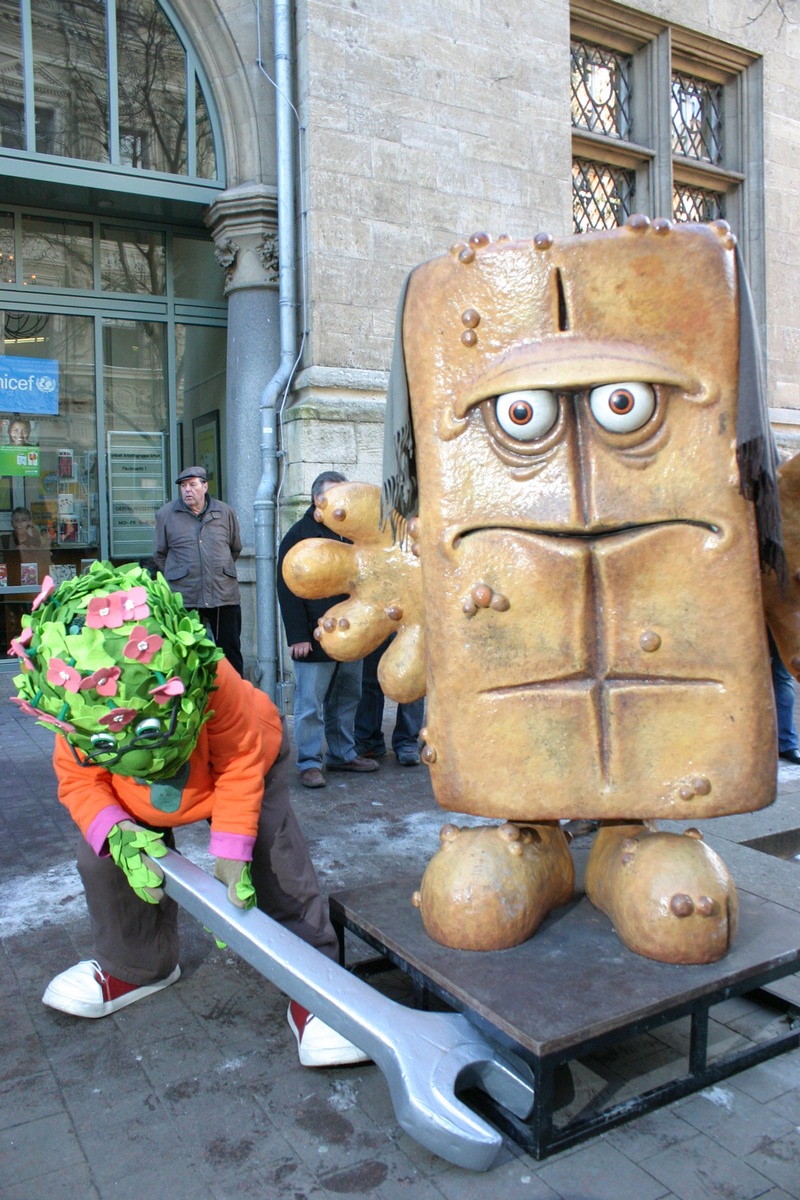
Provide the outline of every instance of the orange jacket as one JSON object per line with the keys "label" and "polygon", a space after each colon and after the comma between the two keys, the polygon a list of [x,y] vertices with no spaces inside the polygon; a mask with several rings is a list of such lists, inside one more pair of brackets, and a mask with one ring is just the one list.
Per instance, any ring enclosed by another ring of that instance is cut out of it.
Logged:
{"label": "orange jacket", "polygon": [[211,826],[210,851],[214,856],[251,860],[266,775],[279,754],[282,737],[281,718],[269,697],[245,682],[224,658],[217,665],[217,689],[212,692],[207,709],[214,713],[201,730],[198,741],[190,757],[188,778],[181,790],[137,782],[133,777],[114,774],[99,766],[81,767],[75,760],[65,738],[56,737],[53,760],[58,782],[58,795],[96,854],[107,854],[106,838],[111,827],[122,819],[134,819],[156,828],[171,828],[210,818]]}

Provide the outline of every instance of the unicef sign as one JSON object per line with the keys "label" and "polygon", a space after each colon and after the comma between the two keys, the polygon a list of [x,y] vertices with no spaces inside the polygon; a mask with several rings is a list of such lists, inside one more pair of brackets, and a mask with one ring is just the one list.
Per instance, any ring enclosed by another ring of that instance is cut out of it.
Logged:
{"label": "unicef sign", "polygon": [[58,415],[59,364],[57,360],[8,356],[0,356],[0,409],[35,415]]}

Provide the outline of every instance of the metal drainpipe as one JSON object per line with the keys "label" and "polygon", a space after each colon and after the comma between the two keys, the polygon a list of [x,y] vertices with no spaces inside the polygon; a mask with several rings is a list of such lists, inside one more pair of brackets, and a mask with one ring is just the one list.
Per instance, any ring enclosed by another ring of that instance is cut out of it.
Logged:
{"label": "metal drainpipe", "polygon": [[[278,368],[263,390],[260,403],[262,475],[254,502],[254,543],[255,547],[257,650],[255,677],[257,686],[277,701],[278,630],[275,582],[276,562],[276,523],[280,449],[277,428],[280,396],[288,389],[297,361],[296,292],[295,188],[292,124],[294,112],[292,104],[293,76],[291,57],[291,0],[274,0],[274,79],[276,115],[279,315],[280,357]],[[259,67],[263,70],[260,53],[260,4],[257,10],[259,30]]]}

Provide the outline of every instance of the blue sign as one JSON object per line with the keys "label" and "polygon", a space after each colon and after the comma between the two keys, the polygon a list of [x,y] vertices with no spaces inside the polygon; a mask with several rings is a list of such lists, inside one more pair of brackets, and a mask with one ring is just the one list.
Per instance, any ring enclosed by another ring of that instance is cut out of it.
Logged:
{"label": "blue sign", "polygon": [[0,409],[27,414],[58,415],[59,362],[55,360],[0,355]]}

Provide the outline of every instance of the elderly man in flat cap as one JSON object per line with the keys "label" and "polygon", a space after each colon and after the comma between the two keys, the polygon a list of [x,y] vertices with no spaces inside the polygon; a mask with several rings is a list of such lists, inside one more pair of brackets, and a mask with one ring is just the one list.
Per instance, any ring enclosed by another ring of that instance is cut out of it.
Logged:
{"label": "elderly man in flat cap", "polygon": [[231,507],[208,494],[208,479],[205,467],[194,465],[183,469],[176,479],[181,496],[162,507],[157,514],[154,539],[154,563],[165,577],[173,591],[180,593],[187,608],[196,609],[213,639],[239,674],[244,675],[241,648],[241,615],[240,594],[235,563],[242,549],[238,518]]}

